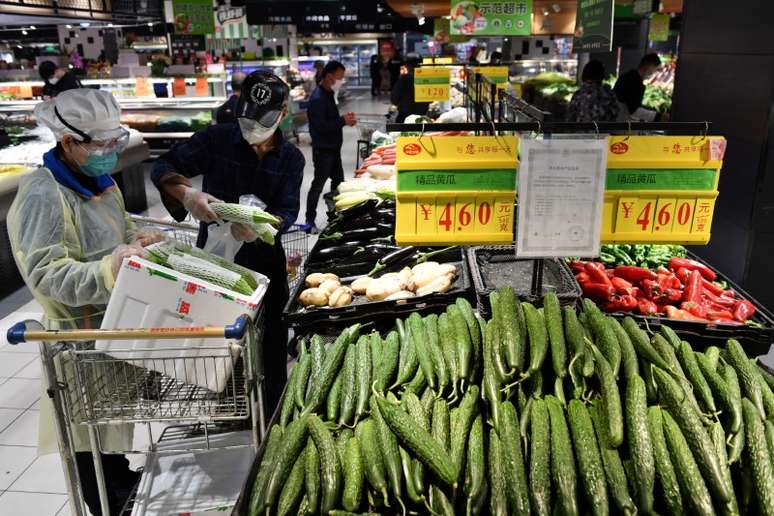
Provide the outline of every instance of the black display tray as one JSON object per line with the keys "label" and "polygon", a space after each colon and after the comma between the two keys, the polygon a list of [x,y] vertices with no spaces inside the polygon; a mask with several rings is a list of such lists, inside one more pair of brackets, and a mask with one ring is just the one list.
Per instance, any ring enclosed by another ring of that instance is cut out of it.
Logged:
{"label": "black display tray", "polygon": [[[316,308],[303,308],[297,300],[299,295],[307,287],[303,281],[299,281],[291,296],[283,314],[283,320],[301,334],[306,328],[318,332],[323,328],[341,328],[357,322],[374,322],[378,319],[394,319],[402,314],[408,314],[412,312],[429,313],[438,308],[444,308],[455,301],[459,297],[465,297],[471,302],[475,301],[470,273],[465,255],[464,249],[460,248],[455,259],[435,260],[441,263],[453,263],[457,266],[458,272],[455,282],[450,290],[444,293],[437,293],[419,297],[392,301],[380,301],[370,302],[363,296],[356,296],[351,305],[335,308],[324,307]],[[318,269],[317,272],[330,272],[339,276],[343,285],[347,285],[359,277],[365,275],[373,268],[373,264],[361,264],[356,267],[345,266],[341,268],[333,267],[323,271]],[[305,270],[305,275],[316,271],[311,268]]]}
{"label": "black display tray", "polygon": [[490,293],[504,287],[509,286],[513,288],[519,299],[533,303],[542,304],[542,296],[549,292],[556,292],[562,305],[574,305],[582,294],[581,290],[570,269],[563,260],[549,259],[542,260],[543,266],[542,288],[537,294],[533,294],[532,287],[534,269],[540,262],[534,259],[520,259],[516,257],[514,245],[504,245],[502,246],[478,246],[468,248],[467,252],[469,265],[475,289],[479,313],[485,317],[491,316]]}

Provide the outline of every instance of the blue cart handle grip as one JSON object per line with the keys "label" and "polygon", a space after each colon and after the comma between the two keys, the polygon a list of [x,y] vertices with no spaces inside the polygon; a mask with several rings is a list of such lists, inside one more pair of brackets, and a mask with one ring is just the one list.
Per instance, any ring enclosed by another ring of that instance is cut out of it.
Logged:
{"label": "blue cart handle grip", "polygon": [[224,334],[225,338],[235,340],[240,340],[243,338],[250,320],[247,315],[242,315],[231,325],[226,325],[224,329]]}
{"label": "blue cart handle grip", "polygon": [[7,339],[8,343],[12,345],[16,345],[23,342],[26,342],[25,338],[25,334],[27,327],[25,322],[19,322],[11,326],[7,331]]}

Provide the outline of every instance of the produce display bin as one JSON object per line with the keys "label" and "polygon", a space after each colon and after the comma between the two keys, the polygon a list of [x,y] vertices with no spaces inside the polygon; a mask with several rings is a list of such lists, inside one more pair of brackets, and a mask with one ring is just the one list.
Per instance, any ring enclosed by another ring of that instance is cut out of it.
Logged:
{"label": "produce display bin", "polygon": [[543,260],[543,278],[541,291],[535,295],[532,291],[533,270],[537,261],[533,259],[518,259],[515,254],[515,246],[481,246],[467,248],[467,257],[475,289],[478,310],[481,315],[487,317],[491,316],[491,307],[489,301],[489,293],[506,286],[512,286],[519,299],[533,303],[541,301],[544,294],[552,291],[556,293],[562,305],[574,305],[581,296],[582,292],[571,271],[564,261],[553,259]]}
{"label": "produce display bin", "polygon": [[689,340],[694,347],[700,350],[711,345],[718,346],[724,344],[726,340],[732,338],[739,341],[751,357],[767,354],[774,340],[774,314],[744,290],[705,261],[692,253],[688,252],[688,257],[704,264],[715,272],[718,280],[726,282],[729,288],[735,290],[740,297],[749,300],[755,307],[756,311],[751,320],[755,325],[729,325],[670,319],[666,317],[652,317],[644,316],[633,313],[612,313],[611,315],[622,319],[628,316],[634,318],[640,326],[656,331],[662,325],[666,325],[672,329],[680,336]]}
{"label": "produce display bin", "polygon": [[[299,282],[293,292],[283,314],[283,319],[299,333],[306,329],[311,329],[318,333],[323,329],[319,326],[339,328],[358,322],[388,319],[394,320],[396,316],[409,314],[413,312],[428,313],[437,308],[444,308],[459,297],[465,297],[474,302],[473,285],[464,251],[460,248],[457,260],[437,260],[443,263],[455,263],[458,271],[455,282],[450,290],[444,293],[437,293],[419,297],[390,301],[380,301],[370,302],[363,296],[355,296],[351,305],[334,308],[327,307],[305,308],[298,302],[298,296],[306,287],[303,281]],[[347,285],[359,277],[366,275],[374,264],[368,264],[360,269],[344,269],[344,273],[335,268],[324,270],[340,276],[342,285]],[[307,274],[316,271],[311,268],[303,271]]]}

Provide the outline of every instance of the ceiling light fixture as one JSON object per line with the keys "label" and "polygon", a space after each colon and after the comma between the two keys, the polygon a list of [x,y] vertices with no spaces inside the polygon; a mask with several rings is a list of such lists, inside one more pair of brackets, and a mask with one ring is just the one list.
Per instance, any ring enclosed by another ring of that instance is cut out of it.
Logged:
{"label": "ceiling light fixture", "polygon": [[28,28],[31,30],[35,30],[37,28],[33,25],[32,25]]}
{"label": "ceiling light fixture", "polygon": [[71,29],[73,28],[72,25],[68,24],[66,26],[67,29]]}
{"label": "ceiling light fixture", "polygon": [[21,31],[22,35],[28,35],[28,31],[27,30],[23,30]]}

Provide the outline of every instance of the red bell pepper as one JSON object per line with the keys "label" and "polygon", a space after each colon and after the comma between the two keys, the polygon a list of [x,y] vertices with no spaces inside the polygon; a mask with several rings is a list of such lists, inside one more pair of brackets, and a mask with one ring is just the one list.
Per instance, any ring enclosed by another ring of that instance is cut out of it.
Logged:
{"label": "red bell pepper", "polygon": [[676,320],[680,320],[700,322],[709,322],[708,320],[697,317],[687,311],[679,309],[677,307],[670,305],[665,306],[665,311],[668,318]]}
{"label": "red bell pepper", "polygon": [[685,258],[672,257],[669,264],[669,268],[675,271],[679,270],[681,268],[686,268],[692,271],[698,271],[705,278],[713,282],[716,278],[716,273],[703,264],[697,261]]}
{"label": "red bell pepper", "polygon": [[675,273],[676,277],[684,284],[685,284],[689,281],[691,272],[689,269],[685,268],[679,268]]}
{"label": "red bell pepper", "polygon": [[657,276],[657,281],[662,288],[663,289],[681,289],[683,286],[683,282],[672,273],[665,274],[659,273]]}
{"label": "red bell pepper", "polygon": [[663,296],[667,302],[671,303],[675,303],[680,301],[683,297],[683,293],[681,290],[669,288],[663,292]]}
{"label": "red bell pepper", "polygon": [[631,295],[633,286],[631,283],[622,278],[618,277],[614,277],[610,280],[617,293],[622,294],[627,294]]}
{"label": "red bell pepper", "polygon": [[653,280],[657,279],[657,275],[652,271],[641,267],[621,265],[615,268],[614,273],[616,276],[636,284],[643,280]]}
{"label": "red bell pepper", "polygon": [[581,285],[584,295],[594,300],[601,301],[609,301],[615,295],[615,289],[610,285],[605,285],[597,283],[587,283]]}
{"label": "red bell pepper", "polygon": [[708,311],[707,307],[701,304],[690,301],[685,301],[681,303],[680,308],[699,318],[706,319],[708,318]]}
{"label": "red bell pepper", "polygon": [[699,271],[694,270],[691,273],[689,280],[685,285],[685,289],[683,293],[683,301],[696,304],[697,305],[701,303],[701,296],[703,288],[701,281],[701,275]]}
{"label": "red bell pepper", "polygon": [[640,285],[641,290],[644,294],[644,297],[652,301],[656,301],[662,299],[663,293],[659,284],[654,280],[646,279],[642,281],[641,280]]}
{"label": "red bell pepper", "polygon": [[604,266],[600,269],[596,264],[592,262],[588,262],[585,266],[585,271],[589,274],[590,280],[594,283],[603,285],[612,286],[610,279],[604,271]]}
{"label": "red bell pepper", "polygon": [[638,304],[637,300],[633,296],[629,295],[624,295],[620,296],[616,296],[608,303],[604,307],[605,311],[609,312],[628,311],[637,308]]}
{"label": "red bell pepper", "polygon": [[630,296],[631,295],[636,298],[644,298],[644,296],[640,288],[638,287],[633,287],[630,292]]}
{"label": "red bell pepper", "polygon": [[755,307],[750,301],[746,300],[741,300],[737,306],[734,312],[733,317],[738,321],[743,322],[749,319],[754,315],[755,311]]}
{"label": "red bell pepper", "polygon": [[637,306],[639,313],[646,316],[650,316],[655,315],[659,311],[657,305],[651,301],[645,298],[637,298]]}

